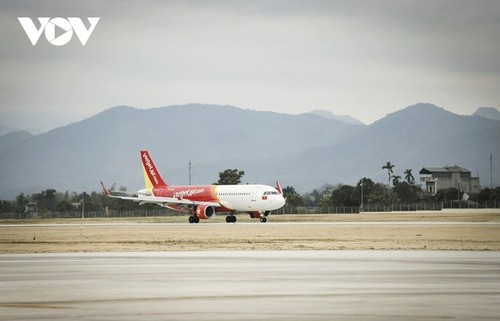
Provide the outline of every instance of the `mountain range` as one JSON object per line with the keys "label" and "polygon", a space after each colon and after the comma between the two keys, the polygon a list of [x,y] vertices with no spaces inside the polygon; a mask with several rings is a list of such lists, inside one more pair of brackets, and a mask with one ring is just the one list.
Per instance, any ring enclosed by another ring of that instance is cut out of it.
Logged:
{"label": "mountain range", "polygon": [[[394,174],[404,176],[405,169],[412,169],[416,180],[422,166],[437,167],[456,164],[471,170],[473,176],[480,175],[482,185],[489,186],[490,168],[490,154],[493,154],[493,168],[500,169],[500,121],[482,117],[457,115],[430,104],[417,104],[393,113],[370,125],[350,123],[315,113],[295,115],[247,110],[229,106],[190,104],[143,110],[125,106],[112,107],[90,118],[38,135],[32,135],[26,132],[15,132],[0,137],[0,199],[11,199],[20,193],[35,193],[47,188],[54,188],[59,191],[98,191],[100,179],[109,185],[115,183],[126,186],[130,192],[142,188],[143,182],[139,150],[148,149],[167,182],[176,185],[189,183],[189,165],[191,161],[192,184],[208,184],[218,181],[218,173],[230,167],[245,171],[243,183],[264,183],[272,185],[277,178],[283,186],[294,186],[301,194],[326,183],[333,184],[343,183],[354,184],[364,176],[379,182],[387,182],[387,173],[381,168],[388,160],[395,165]],[[500,186],[500,170],[493,171],[493,183]]]}

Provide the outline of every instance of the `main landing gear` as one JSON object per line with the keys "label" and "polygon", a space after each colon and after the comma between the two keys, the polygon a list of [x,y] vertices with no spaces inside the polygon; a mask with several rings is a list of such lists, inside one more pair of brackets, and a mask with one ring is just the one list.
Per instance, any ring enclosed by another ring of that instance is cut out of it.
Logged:
{"label": "main landing gear", "polygon": [[189,218],[189,223],[199,223],[199,218],[197,216],[191,215]]}
{"label": "main landing gear", "polygon": [[236,215],[235,217],[232,213],[231,215],[226,216],[226,222],[229,223],[235,223],[237,220]]}

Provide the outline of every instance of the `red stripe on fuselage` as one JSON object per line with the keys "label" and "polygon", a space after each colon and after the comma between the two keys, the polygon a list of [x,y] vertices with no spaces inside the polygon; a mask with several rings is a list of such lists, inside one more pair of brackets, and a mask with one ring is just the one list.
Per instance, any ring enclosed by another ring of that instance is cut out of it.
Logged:
{"label": "red stripe on fuselage", "polygon": [[167,197],[194,201],[197,202],[218,202],[218,199],[216,195],[214,186],[209,186],[205,185],[203,186],[179,186],[161,187],[157,187],[153,189],[153,195],[160,197]]}
{"label": "red stripe on fuselage", "polygon": [[[219,202],[219,199],[217,195],[217,186],[215,185],[189,186],[180,186],[158,187],[153,189],[153,195],[160,197],[176,198],[180,200],[188,200],[196,202]],[[229,212],[232,210],[222,206],[214,208],[216,212]]]}

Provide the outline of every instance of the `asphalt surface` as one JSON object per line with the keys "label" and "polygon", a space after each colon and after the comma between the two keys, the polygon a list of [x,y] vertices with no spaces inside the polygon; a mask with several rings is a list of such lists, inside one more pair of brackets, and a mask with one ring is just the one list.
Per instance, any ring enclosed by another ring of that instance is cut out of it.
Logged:
{"label": "asphalt surface", "polygon": [[211,251],[207,252],[169,252],[0,255],[0,320],[6,320],[430,320],[498,320],[500,315],[500,252],[426,251]]}

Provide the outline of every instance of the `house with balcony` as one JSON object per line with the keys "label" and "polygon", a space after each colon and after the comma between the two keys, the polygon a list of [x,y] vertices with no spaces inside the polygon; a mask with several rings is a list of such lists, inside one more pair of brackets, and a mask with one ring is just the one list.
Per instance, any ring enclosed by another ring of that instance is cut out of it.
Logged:
{"label": "house with balcony", "polygon": [[472,177],[471,172],[465,168],[456,165],[454,166],[448,166],[439,168],[431,167],[425,167],[419,172],[420,176],[420,181],[425,183],[425,190],[433,195],[439,190],[451,188],[456,188],[462,192],[469,193],[476,193],[480,192],[480,186],[479,177]]}

